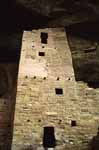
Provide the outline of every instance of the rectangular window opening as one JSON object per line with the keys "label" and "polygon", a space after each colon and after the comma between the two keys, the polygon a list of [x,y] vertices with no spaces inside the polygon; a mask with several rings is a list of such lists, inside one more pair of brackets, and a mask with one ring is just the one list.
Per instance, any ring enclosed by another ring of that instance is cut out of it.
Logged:
{"label": "rectangular window opening", "polygon": [[73,127],[77,126],[77,124],[75,120],[72,120],[71,123],[71,127]]}
{"label": "rectangular window opening", "polygon": [[43,44],[47,44],[48,34],[49,33],[41,32],[41,43]]}
{"label": "rectangular window opening", "polygon": [[57,95],[62,95],[63,93],[63,89],[61,88],[55,88],[55,91]]}
{"label": "rectangular window opening", "polygon": [[39,52],[39,56],[45,56],[45,52]]}

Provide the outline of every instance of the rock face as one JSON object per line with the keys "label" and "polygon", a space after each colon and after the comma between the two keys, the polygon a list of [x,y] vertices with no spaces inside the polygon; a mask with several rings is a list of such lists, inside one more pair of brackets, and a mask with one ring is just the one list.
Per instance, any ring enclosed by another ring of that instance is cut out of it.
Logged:
{"label": "rock face", "polygon": [[46,0],[48,1],[42,0],[37,0],[39,1],[35,0],[29,0],[31,1],[25,0],[17,0],[17,5],[19,3],[23,5],[23,6],[32,10],[37,11],[37,12],[47,16],[49,16],[50,13],[54,11],[54,9],[58,7],[61,9],[61,7],[59,7],[60,5],[62,2],[61,0],[61,2],[58,0],[59,1],[53,0],[54,1]]}
{"label": "rock face", "polygon": [[[0,17],[2,18],[2,22],[1,21],[0,26],[2,23],[2,28],[5,24],[10,24],[9,26],[16,21],[19,25],[19,20],[23,21],[24,19],[27,23],[30,17],[31,22],[35,24],[36,20],[40,20],[41,21],[39,22],[44,22],[44,20],[40,19],[40,16],[46,17],[48,19],[47,24],[47,25],[51,27],[52,26],[56,27],[59,26],[66,26],[75,23],[87,21],[91,20],[95,20],[98,18],[99,14],[99,6],[98,2],[88,1],[81,1],[83,0],[77,1],[71,0],[67,1],[63,0],[52,0],[54,1],[46,0],[13,0],[5,1],[5,0],[0,3]],[[15,9],[16,11],[16,17],[10,18],[13,16]],[[37,18],[32,18],[35,16]],[[4,27],[7,28],[7,26]],[[16,6],[16,10],[15,8]]]}
{"label": "rock face", "polygon": [[65,18],[65,20],[68,20],[64,22],[66,23],[65,24],[85,21],[88,20],[92,20],[96,18],[98,13],[98,4],[96,3],[94,3],[90,1],[84,1],[80,0],[79,2],[77,1],[71,0],[67,1],[63,0],[52,0],[54,1],[46,0],[29,0],[31,1],[25,0],[16,0],[17,4],[17,5],[21,5],[23,7],[27,9],[33,13],[33,15],[38,14],[52,18],[56,19],[62,17],[62,19],[61,20]]}
{"label": "rock face", "polygon": [[[11,0],[8,2],[4,1],[0,3],[0,16],[2,19],[2,21],[0,25],[2,24],[2,28],[5,24],[10,24],[9,26],[15,22],[17,23],[15,24],[19,24],[19,19],[21,23],[25,21],[27,23],[32,24],[30,23],[38,25],[34,22],[39,22],[38,24],[45,21],[45,20],[40,19],[41,16],[47,18],[47,26],[51,26],[49,27],[55,26],[53,27],[66,26],[75,23],[93,20],[96,20],[98,17],[99,13],[98,9],[99,7],[98,3],[90,1],[81,1],[83,0],[77,1],[71,0],[67,1],[63,0],[52,0],[54,1],[46,0],[16,0],[16,2]],[[16,17],[10,18],[13,16],[15,9],[16,11]],[[7,28],[7,26],[4,27]],[[15,8],[16,6],[16,10]]]}
{"label": "rock face", "polygon": [[77,11],[77,9],[81,8],[85,8],[89,9],[91,8],[95,9],[96,5],[99,5],[97,4],[93,2],[93,4],[91,1],[87,2],[89,1],[84,1],[80,0],[79,2],[77,1],[71,0],[67,1],[63,0],[52,0],[54,1],[46,0],[29,0],[31,1],[25,0],[16,0],[17,5],[18,4],[22,4],[23,6],[32,10],[37,10],[35,11],[40,12],[44,15],[48,15],[48,16],[53,12],[57,11],[61,11],[65,10],[66,11],[70,11],[71,9],[71,12]]}

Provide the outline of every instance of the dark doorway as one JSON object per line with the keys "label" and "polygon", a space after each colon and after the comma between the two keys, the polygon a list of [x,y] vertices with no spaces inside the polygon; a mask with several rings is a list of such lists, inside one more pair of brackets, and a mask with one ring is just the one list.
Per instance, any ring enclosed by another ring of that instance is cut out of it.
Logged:
{"label": "dark doorway", "polygon": [[56,146],[55,133],[54,134],[55,130],[54,132],[54,127],[44,127],[44,133],[43,140],[43,144],[44,148],[54,148]]}

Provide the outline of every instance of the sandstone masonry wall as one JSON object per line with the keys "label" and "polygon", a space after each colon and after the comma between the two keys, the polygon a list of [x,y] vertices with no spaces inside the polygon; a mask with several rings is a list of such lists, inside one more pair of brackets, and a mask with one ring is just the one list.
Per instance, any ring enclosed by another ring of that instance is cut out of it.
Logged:
{"label": "sandstone masonry wall", "polygon": [[[31,32],[25,31],[23,35],[23,40],[21,56],[19,71],[18,86],[17,95],[15,116],[14,127],[13,144],[12,149],[14,150],[29,149],[33,149],[37,150],[42,149],[43,132],[43,128],[47,126],[53,126],[55,129],[55,135],[57,142],[56,150],[63,150],[67,149],[74,150],[88,150],[88,145],[90,141],[97,132],[98,124],[98,114],[99,110],[98,95],[99,91],[88,87],[87,85],[82,82],[76,82],[73,68],[71,55],[67,40],[66,34],[63,28],[51,28],[49,29],[34,30]],[[42,44],[40,36],[41,32],[48,33],[48,44]],[[63,90],[63,94],[56,94],[55,88]],[[71,123],[75,122],[74,127]],[[41,54],[38,52],[42,52],[41,56],[38,56]]]}

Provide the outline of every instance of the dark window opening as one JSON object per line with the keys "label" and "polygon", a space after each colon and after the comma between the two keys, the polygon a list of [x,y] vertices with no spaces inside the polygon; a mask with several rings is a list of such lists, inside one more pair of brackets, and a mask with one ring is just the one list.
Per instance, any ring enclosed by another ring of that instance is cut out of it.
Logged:
{"label": "dark window opening", "polygon": [[41,43],[43,44],[47,44],[48,34],[49,33],[41,32]]}
{"label": "dark window opening", "polygon": [[54,127],[44,127],[44,131],[43,142],[43,147],[46,148],[54,148],[56,146],[55,133],[54,134],[55,130],[54,132]]}
{"label": "dark window opening", "polygon": [[39,56],[45,56],[45,53],[43,52],[39,52]]}
{"label": "dark window opening", "polygon": [[56,88],[55,90],[56,94],[62,95],[63,93],[63,89],[59,88]]}
{"label": "dark window opening", "polygon": [[73,127],[77,126],[77,124],[75,120],[72,120],[71,123],[71,127]]}

